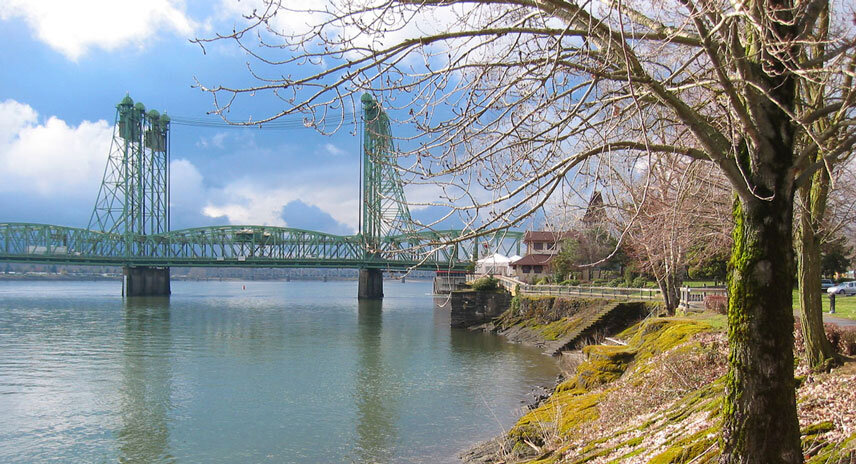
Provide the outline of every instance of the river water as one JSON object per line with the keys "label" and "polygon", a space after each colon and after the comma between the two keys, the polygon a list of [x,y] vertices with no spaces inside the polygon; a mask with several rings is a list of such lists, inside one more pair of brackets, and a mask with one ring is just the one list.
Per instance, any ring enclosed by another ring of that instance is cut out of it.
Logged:
{"label": "river water", "polygon": [[554,361],[535,350],[503,341],[500,337],[449,328],[449,311],[430,296],[431,282],[386,282],[383,302],[357,302],[355,282],[173,282],[173,297],[121,299],[119,282],[6,282],[0,286],[0,463],[58,462],[223,463],[455,462],[458,451],[510,428],[521,411],[521,401],[533,385],[549,383],[559,373]]}

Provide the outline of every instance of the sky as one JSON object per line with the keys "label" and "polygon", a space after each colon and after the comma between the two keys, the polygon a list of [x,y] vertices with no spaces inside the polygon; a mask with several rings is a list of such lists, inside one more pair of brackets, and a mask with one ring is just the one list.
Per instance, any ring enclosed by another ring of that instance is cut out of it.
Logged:
{"label": "sky", "polygon": [[[241,20],[238,0],[191,1],[169,0],[96,0],[60,1],[3,0],[0,4],[0,172],[0,222],[30,222],[86,227],[100,186],[110,146],[117,103],[125,96],[175,118],[218,119],[205,113],[215,109],[211,95],[192,87],[197,80],[207,85],[248,85],[254,83],[245,66],[247,59],[234,45],[223,43],[203,50],[189,39],[229,31]],[[359,138],[347,129],[326,137],[311,129],[265,130],[173,125],[171,134],[171,207],[172,229],[221,224],[248,224],[285,226],[341,234],[353,234],[358,226],[358,202]],[[275,102],[262,98],[243,102],[242,114],[267,113]]]}

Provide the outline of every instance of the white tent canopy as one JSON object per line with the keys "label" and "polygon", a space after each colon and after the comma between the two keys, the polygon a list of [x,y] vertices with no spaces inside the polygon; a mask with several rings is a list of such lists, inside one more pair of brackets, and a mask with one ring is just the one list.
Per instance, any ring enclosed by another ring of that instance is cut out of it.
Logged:
{"label": "white tent canopy", "polygon": [[509,265],[511,259],[499,253],[496,253],[490,256],[480,259],[476,262],[476,273],[481,274],[496,274],[507,275],[509,271]]}

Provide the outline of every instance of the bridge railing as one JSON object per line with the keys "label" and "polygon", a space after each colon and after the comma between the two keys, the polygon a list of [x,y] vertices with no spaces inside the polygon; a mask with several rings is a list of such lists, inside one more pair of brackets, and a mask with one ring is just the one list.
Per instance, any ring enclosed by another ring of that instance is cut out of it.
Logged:
{"label": "bridge railing", "polygon": [[[663,301],[662,292],[657,288],[635,288],[584,286],[550,285],[537,285],[527,284],[513,278],[505,276],[493,276],[499,280],[500,285],[513,294],[519,293],[529,295],[569,296],[578,297],[601,298],[624,300]],[[700,310],[709,309],[718,304],[723,304],[727,299],[727,290],[723,287],[680,287],[680,308],[687,310]]]}
{"label": "bridge railing", "polygon": [[548,285],[539,285],[527,284],[511,277],[497,275],[496,278],[501,286],[513,294],[519,293],[531,295],[568,296],[602,298],[629,300],[663,300],[659,288],[632,288],[588,286]]}
{"label": "bridge railing", "polygon": [[645,288],[594,287],[578,286],[544,285],[532,285],[526,284],[520,288],[522,293],[533,295],[543,295],[566,296],[601,298],[628,300],[662,300],[662,296],[659,289]]}
{"label": "bridge railing", "polygon": [[727,289],[724,287],[681,287],[680,292],[680,307],[684,309],[698,310],[709,309],[714,309],[719,305],[727,305]]}

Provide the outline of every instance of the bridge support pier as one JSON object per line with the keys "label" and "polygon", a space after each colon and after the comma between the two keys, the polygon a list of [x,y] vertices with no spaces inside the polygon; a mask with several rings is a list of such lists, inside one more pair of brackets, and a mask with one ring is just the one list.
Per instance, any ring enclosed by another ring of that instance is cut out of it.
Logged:
{"label": "bridge support pier", "polygon": [[380,269],[359,269],[358,299],[383,299],[383,271]]}
{"label": "bridge support pier", "polygon": [[164,268],[152,267],[123,267],[123,296],[168,296],[171,294],[170,281],[170,270],[168,267]]}

